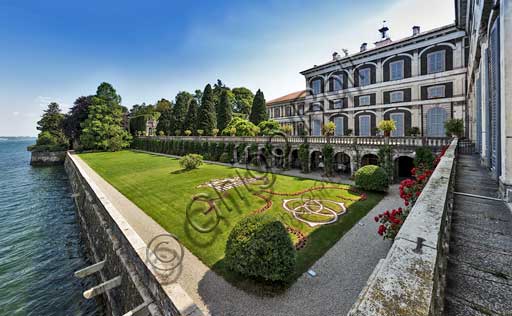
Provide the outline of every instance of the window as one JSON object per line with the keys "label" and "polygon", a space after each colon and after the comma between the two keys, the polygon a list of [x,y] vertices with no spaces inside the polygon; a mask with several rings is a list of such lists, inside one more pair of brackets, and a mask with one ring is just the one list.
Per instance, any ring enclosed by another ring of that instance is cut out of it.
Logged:
{"label": "window", "polygon": [[359,136],[371,136],[371,120],[370,115],[363,115],[359,116]]}
{"label": "window", "polygon": [[440,50],[442,51],[438,51],[427,54],[427,73],[429,74],[434,73],[441,72],[445,70],[445,50]]}
{"label": "window", "polygon": [[427,88],[427,97],[428,99],[437,98],[441,98],[445,97],[445,86],[443,85],[439,85],[435,86],[432,86]]}
{"label": "window", "polygon": [[285,109],[285,115],[287,116],[291,116],[292,114],[291,107],[289,106],[288,105]]}
{"label": "window", "polygon": [[321,121],[319,120],[313,120],[312,123],[312,136],[321,136]]}
{"label": "window", "polygon": [[343,90],[343,75],[341,74],[337,74],[332,76],[332,85],[333,91]]}
{"label": "window", "polygon": [[364,95],[366,96],[360,96],[359,99],[359,106],[369,106],[371,102],[371,99],[369,95]]}
{"label": "window", "polygon": [[343,107],[343,99],[339,99],[341,100],[335,100],[333,105],[334,109],[342,109]]}
{"label": "window", "polygon": [[269,108],[267,111],[267,115],[270,119],[271,117],[271,111]]}
{"label": "window", "polygon": [[304,113],[304,104],[299,104],[298,107],[298,115],[303,115]]}
{"label": "window", "polygon": [[362,86],[370,85],[371,83],[371,73],[370,68],[366,68],[364,69],[360,69],[359,72],[359,85]]}
{"label": "window", "polygon": [[442,137],[446,136],[445,131],[444,124],[447,118],[447,113],[445,109],[438,107],[430,109],[427,113],[427,136],[432,137]]}
{"label": "window", "polygon": [[279,108],[275,108],[274,111],[274,116],[275,118],[279,118],[280,116],[280,110]]}
{"label": "window", "polygon": [[312,81],[312,84],[313,94],[320,94],[322,91],[322,83],[321,79],[316,79]]}
{"label": "window", "polygon": [[334,118],[333,121],[335,125],[335,130],[334,135],[337,136],[343,136],[344,134],[344,130],[343,117],[338,116]]}
{"label": "window", "polygon": [[399,80],[404,78],[404,61],[402,60],[398,60],[400,61],[395,61],[390,63],[389,65],[390,69],[390,80]]}
{"label": "window", "polygon": [[391,131],[391,136],[394,137],[403,137],[404,135],[405,128],[404,127],[404,113],[392,113],[389,118],[395,122],[396,129],[393,131]]}
{"label": "window", "polygon": [[392,91],[394,92],[390,92],[390,101],[391,103],[398,102],[403,102],[404,100],[404,92],[402,91]]}
{"label": "window", "polygon": [[313,112],[317,111],[321,111],[322,109],[322,105],[319,103],[313,103],[311,106],[311,111]]}

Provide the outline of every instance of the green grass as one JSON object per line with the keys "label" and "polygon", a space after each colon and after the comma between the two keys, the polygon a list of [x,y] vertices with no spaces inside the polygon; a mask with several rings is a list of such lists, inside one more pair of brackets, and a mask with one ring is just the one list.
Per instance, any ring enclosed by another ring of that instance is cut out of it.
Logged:
{"label": "green grass", "polygon": [[[79,154],[81,158],[107,181],[159,223],[163,228],[177,236],[182,244],[216,272],[222,275],[228,280],[236,284],[244,281],[226,269],[223,263],[225,244],[231,229],[239,220],[265,204],[264,200],[252,194],[243,186],[227,191],[225,197],[226,205],[217,201],[220,210],[221,218],[219,225],[210,233],[199,233],[186,220],[186,209],[193,196],[200,193],[206,193],[213,197],[217,196],[213,189],[206,187],[197,187],[213,179],[229,178],[237,175],[237,171],[247,177],[246,170],[205,163],[200,168],[188,171],[181,170],[177,159],[129,151],[94,153]],[[321,185],[335,186],[341,189],[325,189],[304,194],[303,199],[320,198],[344,202],[348,212],[341,216],[336,223],[313,228],[293,218],[282,206],[284,199],[300,198],[300,196],[281,196],[262,193],[271,198],[273,205],[267,212],[280,219],[284,223],[300,230],[308,237],[307,246],[297,253],[297,268],[293,280],[303,273],[379,202],[383,195],[378,193],[367,193],[367,199],[363,201],[350,201],[358,196],[347,191],[349,185],[338,185],[288,176],[276,175],[275,181],[271,189],[275,192],[295,192]],[[213,224],[215,218],[213,212],[205,216],[206,204],[194,202],[190,214],[195,223],[203,225]],[[261,186],[261,182],[249,184],[249,189],[256,190]]]}

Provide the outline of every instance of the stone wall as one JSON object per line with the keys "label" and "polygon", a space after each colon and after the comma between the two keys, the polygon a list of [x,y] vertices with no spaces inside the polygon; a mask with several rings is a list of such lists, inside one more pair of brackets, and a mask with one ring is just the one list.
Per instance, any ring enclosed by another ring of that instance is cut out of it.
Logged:
{"label": "stone wall", "polygon": [[31,154],[31,159],[30,164],[33,165],[39,166],[50,165],[60,164],[64,163],[64,162],[66,155],[66,151],[58,151],[54,152],[42,151],[40,152],[36,151],[32,151]]}
{"label": "stone wall", "polygon": [[[348,315],[353,316],[427,316],[442,315],[444,300],[445,279],[451,214],[453,203],[451,194],[455,169],[455,154],[458,140],[454,140],[438,165],[414,206],[396,238],[386,258],[382,259],[374,270],[367,283]],[[418,248],[418,238],[422,239],[422,246]]]}
{"label": "stone wall", "polygon": [[157,316],[192,315],[201,315],[201,313],[178,284],[164,285],[159,282],[157,274],[154,269],[146,260],[147,245],[125,220],[119,212],[95,184],[80,168],[75,162],[72,154],[68,153],[64,164],[71,183],[77,208],[77,215],[82,235],[90,258],[93,264],[106,259],[105,267],[95,274],[99,284],[119,276],[123,278],[120,286],[110,290],[103,294],[109,310],[112,315],[123,315],[139,307],[147,306],[148,315]]}

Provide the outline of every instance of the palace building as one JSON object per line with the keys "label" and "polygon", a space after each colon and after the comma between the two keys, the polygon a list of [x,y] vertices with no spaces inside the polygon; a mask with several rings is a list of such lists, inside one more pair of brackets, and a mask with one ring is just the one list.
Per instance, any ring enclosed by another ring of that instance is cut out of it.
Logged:
{"label": "palace building", "polygon": [[336,124],[335,136],[378,136],[376,126],[381,119],[393,119],[398,129],[391,136],[399,137],[413,134],[431,137],[445,137],[444,121],[450,118],[466,118],[465,105],[466,65],[464,46],[465,32],[454,25],[450,25],[421,33],[419,26],[414,26],[410,37],[395,41],[388,36],[388,27],[380,28],[381,38],[371,49],[367,43],[363,43],[358,53],[344,56],[334,53],[331,60],[301,72],[305,79],[306,86],[304,90],[292,93],[267,102],[269,118],[293,126],[293,135],[306,135],[317,136],[322,135],[322,126],[330,120]]}

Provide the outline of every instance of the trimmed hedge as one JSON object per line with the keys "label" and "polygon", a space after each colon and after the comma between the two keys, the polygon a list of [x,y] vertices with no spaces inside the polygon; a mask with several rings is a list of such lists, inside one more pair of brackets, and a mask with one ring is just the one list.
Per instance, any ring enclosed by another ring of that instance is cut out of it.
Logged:
{"label": "trimmed hedge", "polygon": [[367,165],[357,170],[355,174],[355,185],[365,190],[372,191],[387,191],[389,184],[389,179],[387,174],[385,170],[381,167],[374,165]]}
{"label": "trimmed hedge", "polygon": [[228,268],[247,277],[268,281],[287,281],[294,272],[296,264],[296,253],[289,235],[283,224],[279,221],[266,214],[257,214],[243,219],[235,225],[230,234],[227,241],[225,255],[225,263]]}
{"label": "trimmed hedge", "polygon": [[195,154],[187,154],[179,159],[179,163],[182,168],[186,170],[196,169],[197,168],[203,164],[203,158],[201,155]]}

